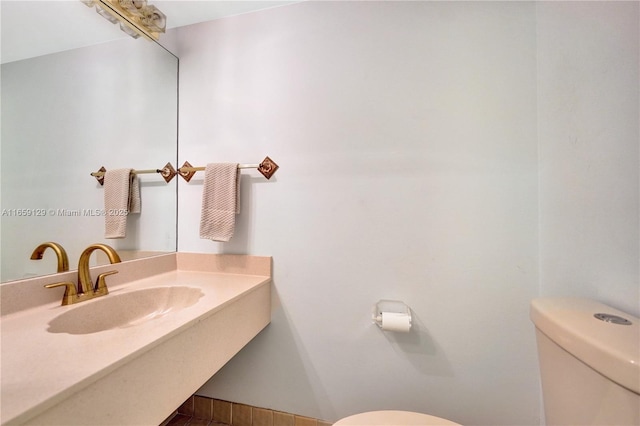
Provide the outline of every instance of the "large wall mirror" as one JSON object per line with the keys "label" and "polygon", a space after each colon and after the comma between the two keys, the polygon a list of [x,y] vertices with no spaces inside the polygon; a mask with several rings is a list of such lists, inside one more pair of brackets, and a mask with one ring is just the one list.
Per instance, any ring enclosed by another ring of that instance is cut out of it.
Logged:
{"label": "large wall mirror", "polygon": [[[75,270],[80,253],[89,244],[100,242],[112,245],[125,259],[176,251],[177,178],[167,183],[157,174],[139,174],[142,202],[141,213],[127,216],[127,236],[122,239],[105,239],[104,189],[90,173],[103,166],[108,169],[124,168],[143,169],[161,168],[169,161],[177,168],[177,83],[178,59],[161,45],[147,40],[122,37],[117,27],[109,24],[79,1],[1,1],[2,33],[0,173],[1,249],[0,282],[56,273],[56,255],[46,251],[42,260],[30,260],[33,249],[43,242],[56,241],[65,248],[69,256],[70,269]],[[23,52],[11,42],[15,36],[7,34],[13,22],[21,26],[23,40],[36,42],[24,44],[32,51]],[[68,47],[54,53],[47,51],[51,38],[69,37]],[[39,28],[30,29],[27,23],[37,26],[37,16],[61,28],[52,33]]]}

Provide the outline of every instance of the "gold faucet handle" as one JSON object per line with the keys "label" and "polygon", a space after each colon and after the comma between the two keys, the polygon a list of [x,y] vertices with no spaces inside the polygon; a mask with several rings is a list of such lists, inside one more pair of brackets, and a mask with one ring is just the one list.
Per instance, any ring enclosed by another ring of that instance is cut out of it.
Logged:
{"label": "gold faucet handle", "polygon": [[94,289],[94,294],[97,295],[104,295],[108,294],[108,289],[106,283],[106,276],[111,275],[118,273],[117,269],[112,271],[109,271],[98,275]]}
{"label": "gold faucet handle", "polygon": [[65,286],[65,290],[62,301],[61,305],[68,305],[74,303],[78,298],[76,286],[73,282],[60,282],[58,283],[50,284],[43,286],[49,288],[53,288],[58,287]]}

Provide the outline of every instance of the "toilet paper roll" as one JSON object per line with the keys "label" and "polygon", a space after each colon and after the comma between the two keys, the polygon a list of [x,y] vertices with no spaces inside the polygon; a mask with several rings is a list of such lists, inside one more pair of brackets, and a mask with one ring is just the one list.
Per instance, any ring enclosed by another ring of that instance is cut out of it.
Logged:
{"label": "toilet paper roll", "polygon": [[411,319],[410,315],[403,313],[386,312],[382,312],[381,315],[382,319],[381,324],[382,322],[381,328],[386,331],[405,332],[409,332],[411,327]]}

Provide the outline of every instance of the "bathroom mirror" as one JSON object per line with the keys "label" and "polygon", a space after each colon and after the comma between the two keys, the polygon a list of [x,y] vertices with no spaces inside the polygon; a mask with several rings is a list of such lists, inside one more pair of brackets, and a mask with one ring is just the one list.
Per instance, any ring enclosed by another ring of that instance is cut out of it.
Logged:
{"label": "bathroom mirror", "polygon": [[[176,251],[177,178],[168,183],[158,174],[139,174],[142,204],[141,213],[127,216],[126,239],[104,239],[104,189],[91,174],[103,166],[108,169],[124,168],[149,169],[163,168],[168,161],[177,168],[177,81],[178,59],[160,44],[142,39],[132,39],[80,2],[75,1],[1,1],[2,33],[0,176],[1,246],[0,282],[56,273],[56,254],[49,249],[42,260],[29,260],[33,249],[45,241],[59,242],[68,252],[70,269],[76,269],[80,252],[90,244],[98,242],[109,244],[119,252],[123,260]],[[12,43],[17,37],[8,34],[12,22],[21,25],[20,39],[25,47]],[[40,18],[59,29],[51,32],[44,31],[38,22]],[[52,52],[51,41],[58,51]]]}

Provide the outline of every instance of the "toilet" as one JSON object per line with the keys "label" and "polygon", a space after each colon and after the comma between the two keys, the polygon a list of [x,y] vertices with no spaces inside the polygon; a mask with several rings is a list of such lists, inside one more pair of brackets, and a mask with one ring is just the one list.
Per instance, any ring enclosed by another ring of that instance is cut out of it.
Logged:
{"label": "toilet", "polygon": [[381,411],[374,411],[357,414],[344,418],[334,423],[334,426],[433,426],[437,425],[448,426],[460,426],[459,424],[448,420],[433,416],[414,412],[387,410]]}
{"label": "toilet", "polygon": [[640,425],[640,319],[593,300],[563,298],[533,299],[530,309],[530,317],[535,325],[546,425]]}
{"label": "toilet", "polygon": [[[560,425],[640,425],[640,319],[593,300],[570,298],[542,298],[532,300],[530,308],[530,317],[535,326],[546,426]],[[404,426],[459,425],[451,421],[421,413],[388,410],[367,412],[353,415],[337,421],[333,426]]]}

